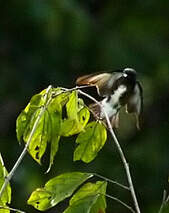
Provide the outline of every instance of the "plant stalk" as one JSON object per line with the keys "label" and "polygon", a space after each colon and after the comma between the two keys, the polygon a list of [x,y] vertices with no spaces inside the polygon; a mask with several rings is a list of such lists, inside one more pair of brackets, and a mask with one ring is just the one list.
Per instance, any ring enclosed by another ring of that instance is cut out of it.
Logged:
{"label": "plant stalk", "polygon": [[96,99],[84,92],[79,89],[78,90],[79,94],[83,94],[82,95],[87,97],[92,100],[101,107],[105,115],[105,116],[107,123],[108,128],[111,135],[114,140],[116,146],[120,156],[123,163],[124,168],[126,173],[127,178],[130,190],[133,201],[135,207],[136,213],[140,213],[140,209],[138,203],[132,180],[130,171],[129,166],[127,162],[126,158],[122,149],[115,134],[110,122],[110,120],[108,116],[101,104],[102,103],[99,103]]}
{"label": "plant stalk", "polygon": [[[47,106],[50,100],[49,100],[47,104],[46,102],[46,105],[41,108],[41,111],[38,116],[33,126],[32,130],[30,134],[27,142],[21,154],[18,159],[14,165],[12,169],[9,173],[5,178],[5,180],[1,188],[0,193],[0,199],[7,185],[13,176],[16,170],[20,164],[24,157],[27,152],[27,150],[34,134],[36,130],[38,124],[40,120],[40,119],[45,111],[46,110],[46,106]],[[49,86],[46,91],[46,98],[48,93],[51,88],[51,86]]]}

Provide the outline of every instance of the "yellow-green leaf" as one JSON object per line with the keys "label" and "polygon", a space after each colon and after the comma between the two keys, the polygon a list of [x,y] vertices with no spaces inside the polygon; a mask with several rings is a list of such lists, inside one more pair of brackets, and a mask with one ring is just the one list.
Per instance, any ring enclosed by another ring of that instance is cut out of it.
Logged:
{"label": "yellow-green leaf", "polygon": [[78,122],[79,126],[79,131],[78,132],[82,131],[87,124],[89,120],[90,116],[90,113],[87,107],[83,107],[78,113],[78,117],[79,123]]}
{"label": "yellow-green leaf", "polygon": [[[10,183],[8,183],[7,186],[4,191],[0,199],[0,206],[7,206],[7,204],[10,204],[11,200],[11,190]],[[3,160],[1,154],[0,155],[0,189],[4,183],[5,179],[5,178],[8,174],[8,173],[4,165]],[[6,209],[0,209],[0,213],[9,213],[10,211]]]}
{"label": "yellow-green leaf", "polygon": [[[0,213],[10,213],[10,210],[6,208],[5,207],[7,207],[7,206],[2,206],[2,205],[0,205]],[[4,208],[3,208],[4,207]]]}
{"label": "yellow-green leaf", "polygon": [[65,118],[62,122],[60,135],[63,136],[70,136],[76,134],[77,134],[82,131],[88,122],[88,121],[90,117],[90,113],[88,109],[84,105],[83,100],[78,98],[77,93],[76,91],[73,91],[70,96],[69,100],[66,105],[67,118]]}
{"label": "yellow-green leaf", "polygon": [[63,120],[61,126],[60,135],[63,136],[67,137],[72,135],[76,134],[77,131],[78,133],[78,128],[77,121],[75,120],[65,119],[67,120]]}
{"label": "yellow-green leaf", "polygon": [[54,98],[55,101],[57,101],[57,103],[61,104],[62,108],[69,100],[70,92],[64,92],[59,88],[53,88],[53,92],[55,97]]}
{"label": "yellow-green leaf", "polygon": [[30,121],[33,115],[36,111],[37,110],[45,104],[45,98],[44,94],[46,90],[43,90],[42,92],[33,96],[28,104],[22,112],[21,112],[16,121],[16,128],[17,138],[20,143],[22,138],[22,137],[25,131],[25,130],[29,124]]}
{"label": "yellow-green leaf", "polygon": [[55,156],[58,150],[59,146],[60,135],[60,131],[62,119],[62,104],[66,104],[65,103],[68,99],[68,93],[63,93],[58,95],[54,98],[53,99],[49,105],[47,109],[49,114],[50,124],[51,122],[51,140],[49,140],[51,148],[50,149],[50,160],[49,167],[47,171],[48,172],[49,172],[53,163],[54,159]]}
{"label": "yellow-green leaf", "polygon": [[51,145],[50,152],[50,161],[49,166],[46,172],[47,174],[49,172],[53,163],[54,159],[55,156],[58,150],[59,146],[59,144],[60,136],[55,136],[51,139],[51,143],[50,141]]}
{"label": "yellow-green leaf", "polygon": [[33,207],[39,210],[43,211],[51,207],[50,202],[50,201],[52,197],[52,193],[49,191],[48,191],[44,188],[39,188],[35,190],[31,195],[28,201],[26,202],[30,205],[35,206]]}
{"label": "yellow-green leaf", "polygon": [[[47,143],[47,141],[50,141],[51,135],[51,124],[49,120],[49,116],[47,111],[45,111],[41,116],[39,121],[33,134],[29,145],[28,150],[30,154],[33,158],[35,160],[39,163],[41,162],[41,158],[43,155],[46,149]],[[32,132],[35,122],[41,111],[41,109],[38,109],[34,114],[31,119],[31,120],[24,133],[24,134],[23,138],[26,143],[29,139],[32,133]]]}
{"label": "yellow-green leaf", "polygon": [[87,173],[73,172],[72,173],[68,173],[62,174],[50,180],[45,184],[44,188],[39,189],[39,188],[34,191],[31,195],[27,202],[28,202],[28,204],[33,206],[37,209],[43,211],[50,208],[54,206],[66,198],[72,195],[72,194],[77,188],[80,185],[86,180],[91,177],[92,177],[92,175]]}
{"label": "yellow-green leaf", "polygon": [[74,213],[83,212],[94,213],[98,213],[100,212],[105,213],[106,206],[106,202],[105,198],[107,183],[103,181],[99,181],[95,183],[88,183],[81,187],[77,192],[71,199],[69,203],[69,207],[63,212],[66,213]]}
{"label": "yellow-green leaf", "polygon": [[74,161],[79,160],[81,160],[87,163],[91,162],[97,155],[97,154],[101,149],[104,145],[107,138],[107,133],[106,129],[102,123],[100,122],[94,122],[96,121],[89,123],[86,127],[84,131],[79,134],[75,142],[79,144],[75,150],[74,155]]}
{"label": "yellow-green leaf", "polygon": [[[39,163],[41,162],[41,159],[45,151],[47,146],[47,142],[51,142],[52,146],[51,150],[50,167],[53,162],[54,157],[58,149],[58,145],[60,128],[62,116],[62,106],[68,102],[69,98],[69,93],[62,93],[62,90],[59,88],[51,88],[47,93],[47,88],[38,94],[33,96],[30,101],[30,102],[18,117],[17,121],[16,126],[17,137],[20,142],[23,139],[25,143],[30,142],[28,149],[31,156]],[[39,119],[35,129],[34,128],[37,119]],[[56,95],[53,98],[53,92]],[[43,113],[41,113],[42,111],[43,109]],[[41,116],[39,120],[40,114]],[[32,133],[33,130],[33,135]]]}
{"label": "yellow-green leaf", "polygon": [[78,112],[78,100],[77,91],[73,91],[70,96],[68,103],[66,105],[67,113],[67,117],[72,120],[74,119],[75,120],[79,119],[78,118],[77,114]]}

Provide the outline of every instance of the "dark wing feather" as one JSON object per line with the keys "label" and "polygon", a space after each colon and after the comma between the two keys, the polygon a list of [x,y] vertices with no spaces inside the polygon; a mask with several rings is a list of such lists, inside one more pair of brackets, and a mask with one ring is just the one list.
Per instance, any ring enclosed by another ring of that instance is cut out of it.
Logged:
{"label": "dark wing feather", "polygon": [[87,85],[96,86],[98,93],[101,96],[105,96],[111,94],[112,94],[112,90],[114,82],[119,78],[122,76],[122,72],[115,72],[111,73],[107,73],[93,74],[87,75],[80,77],[76,80],[76,84],[79,85]]}
{"label": "dark wing feather", "polygon": [[139,82],[137,81],[135,86],[134,89],[133,93],[128,100],[126,108],[127,113],[135,113],[136,117],[136,125],[139,130],[140,128],[141,118],[143,110],[143,93],[142,88]]}

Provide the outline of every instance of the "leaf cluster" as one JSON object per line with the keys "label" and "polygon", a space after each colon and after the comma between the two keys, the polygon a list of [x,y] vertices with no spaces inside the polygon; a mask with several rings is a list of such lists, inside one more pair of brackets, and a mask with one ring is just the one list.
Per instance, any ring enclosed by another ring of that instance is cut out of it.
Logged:
{"label": "leaf cluster", "polygon": [[[19,142],[24,142],[29,153],[35,161],[41,164],[41,160],[46,150],[48,143],[50,146],[50,159],[48,173],[54,161],[54,158],[59,148],[59,142],[61,137],[68,137],[73,135],[77,135],[76,140],[77,145],[74,151],[73,161],[81,160],[86,163],[91,162],[97,155],[97,154],[105,144],[107,137],[107,132],[105,127],[101,121],[93,121],[89,122],[90,116],[90,112],[88,108],[84,103],[82,99],[78,97],[78,93],[76,90],[66,91],[64,89],[48,87],[48,88],[33,96],[28,104],[18,117],[16,123],[16,128],[17,138]],[[69,203],[69,207],[63,213],[87,212],[94,213],[105,212],[106,205],[105,196],[107,183],[103,181],[99,181],[95,183],[85,183],[73,196],[73,194],[79,187],[83,183],[94,175],[86,173],[74,172],[72,173],[68,173],[62,174],[48,181],[43,188],[38,188],[33,192],[28,200],[28,204],[33,206],[37,209],[43,211],[48,209],[56,205],[60,202],[69,197],[72,196]]]}
{"label": "leaf cluster", "polygon": [[84,104],[82,99],[78,98],[78,94],[77,91],[67,92],[64,91],[60,88],[51,88],[47,94],[45,89],[40,93],[33,96],[30,101],[26,107],[17,118],[16,127],[17,137],[19,142],[23,141],[28,144],[28,150],[33,159],[40,163],[41,163],[41,159],[45,152],[47,147],[47,143],[51,144],[50,145],[50,160],[48,172],[53,162],[56,154],[59,148],[59,142],[61,137],[68,137],[73,135],[77,135],[76,142],[78,145],[74,152],[74,161],[81,160],[87,163],[91,162],[97,155],[97,154],[104,145],[107,138],[107,133],[105,128],[103,124],[99,121],[93,121],[88,123],[90,117],[90,113],[88,109]]}
{"label": "leaf cluster", "polygon": [[69,202],[69,207],[63,213],[70,213],[85,212],[96,213],[100,211],[105,212],[106,205],[105,196],[107,183],[103,181],[99,181],[95,183],[87,183],[82,186],[73,196],[72,195],[77,188],[88,179],[93,175],[86,173],[75,172],[71,172],[73,173],[68,173],[62,174],[48,181],[43,188],[39,188],[34,191],[31,195],[28,201],[28,204],[33,205],[37,209],[43,211],[55,206],[60,202],[67,198],[71,196],[72,197]]}

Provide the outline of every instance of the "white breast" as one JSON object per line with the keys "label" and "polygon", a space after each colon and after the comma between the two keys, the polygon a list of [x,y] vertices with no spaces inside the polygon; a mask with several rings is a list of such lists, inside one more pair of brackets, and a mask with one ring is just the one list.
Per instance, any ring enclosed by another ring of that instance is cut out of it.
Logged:
{"label": "white breast", "polygon": [[114,104],[118,102],[119,102],[119,98],[125,93],[127,89],[125,85],[120,85],[122,86],[119,86],[117,90],[114,91],[114,93],[111,97],[112,103],[114,103]]}
{"label": "white breast", "polygon": [[113,96],[112,94],[110,100],[107,99],[109,99],[108,97],[104,99],[103,100],[101,103],[104,110],[101,110],[101,118],[105,118],[104,111],[106,112],[109,118],[116,114],[119,109],[121,106],[119,102],[119,98],[125,93],[127,89],[126,86],[123,85],[119,86],[117,90],[115,90]]}

